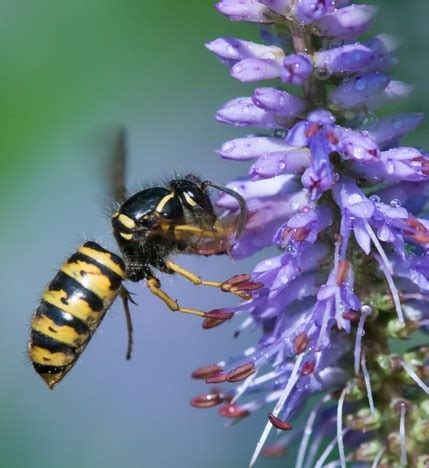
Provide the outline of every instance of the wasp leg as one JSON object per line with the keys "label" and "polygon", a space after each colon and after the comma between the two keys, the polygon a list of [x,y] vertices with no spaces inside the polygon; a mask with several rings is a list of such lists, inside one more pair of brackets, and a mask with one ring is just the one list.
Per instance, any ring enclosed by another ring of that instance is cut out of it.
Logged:
{"label": "wasp leg", "polygon": [[184,277],[190,281],[195,285],[202,285],[214,287],[218,288],[225,292],[229,292],[243,299],[250,299],[251,295],[242,291],[240,291],[239,287],[228,283],[228,279],[226,282],[218,282],[202,280],[201,278],[172,261],[169,260],[164,263],[168,269]]}
{"label": "wasp leg", "polygon": [[152,293],[159,298],[168,306],[170,310],[184,313],[196,315],[207,319],[207,315],[205,312],[195,309],[182,307],[163,290],[161,288],[160,282],[157,278],[153,277],[149,277],[147,280],[147,286]]}
{"label": "wasp leg", "polygon": [[126,320],[128,337],[128,341],[126,357],[127,361],[131,359],[132,350],[133,346],[133,328],[131,316],[129,306],[129,301],[136,305],[135,301],[132,299],[131,294],[126,288],[122,286],[119,293],[120,297],[121,297]]}

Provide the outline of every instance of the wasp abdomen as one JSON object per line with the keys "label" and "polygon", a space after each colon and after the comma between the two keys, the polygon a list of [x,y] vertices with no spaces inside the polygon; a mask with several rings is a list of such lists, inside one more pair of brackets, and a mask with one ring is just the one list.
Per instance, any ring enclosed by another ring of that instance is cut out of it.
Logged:
{"label": "wasp abdomen", "polygon": [[61,380],[74,364],[88,343],[109,308],[118,295],[125,276],[125,266],[121,258],[103,248],[95,242],[87,242],[63,264],[60,270],[44,292],[41,303],[32,318],[29,348],[29,355],[35,369],[51,389]]}

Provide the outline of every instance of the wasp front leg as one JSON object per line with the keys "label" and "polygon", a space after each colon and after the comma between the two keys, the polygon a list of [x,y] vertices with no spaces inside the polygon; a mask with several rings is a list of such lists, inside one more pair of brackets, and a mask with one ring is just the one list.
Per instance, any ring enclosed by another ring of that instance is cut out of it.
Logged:
{"label": "wasp front leg", "polygon": [[231,293],[245,300],[252,298],[250,292],[263,287],[262,283],[252,281],[250,275],[244,274],[234,276],[223,282],[218,282],[202,280],[200,277],[182,267],[171,260],[167,260],[165,263],[166,268],[172,272],[177,273],[190,281],[195,285],[204,285],[218,288],[222,291]]}

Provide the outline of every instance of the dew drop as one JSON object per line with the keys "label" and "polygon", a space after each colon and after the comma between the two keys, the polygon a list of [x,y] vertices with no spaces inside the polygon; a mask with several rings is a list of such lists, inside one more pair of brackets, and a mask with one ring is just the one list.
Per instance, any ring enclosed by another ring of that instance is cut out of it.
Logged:
{"label": "dew drop", "polygon": [[295,201],[296,202],[292,202],[291,205],[292,210],[298,210],[300,205],[299,204],[299,203]]}
{"label": "dew drop", "polygon": [[397,208],[401,207],[401,201],[398,199],[393,199],[392,201],[391,199],[390,206],[393,208]]}
{"label": "dew drop", "polygon": [[278,166],[279,170],[283,171],[285,169],[286,165],[284,162],[279,162]]}
{"label": "dew drop", "polygon": [[361,309],[361,313],[367,315],[368,315],[372,313],[372,308],[368,305],[362,305]]}
{"label": "dew drop", "polygon": [[373,202],[374,203],[378,203],[382,200],[381,199],[378,195],[374,194],[369,197],[369,200]]}
{"label": "dew drop", "polygon": [[354,205],[362,202],[362,197],[361,195],[356,193],[357,194],[353,194],[349,196],[348,197],[348,202],[350,205]]}
{"label": "dew drop", "polygon": [[366,84],[364,80],[359,78],[355,80],[355,84],[354,84],[356,91],[360,91],[358,92],[364,91],[365,87],[366,89]]}

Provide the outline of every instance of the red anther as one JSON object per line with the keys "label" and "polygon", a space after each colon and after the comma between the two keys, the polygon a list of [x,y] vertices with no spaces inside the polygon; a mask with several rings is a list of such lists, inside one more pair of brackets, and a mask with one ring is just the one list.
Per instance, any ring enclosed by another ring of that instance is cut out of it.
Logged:
{"label": "red anther", "polygon": [[224,284],[228,284],[232,286],[238,285],[241,283],[249,281],[251,278],[252,277],[248,274],[238,274],[240,275],[236,275],[224,281]]}
{"label": "red anther", "polygon": [[261,282],[248,281],[246,282],[240,283],[237,287],[238,290],[241,291],[253,291],[261,288],[265,285]]}
{"label": "red anther", "polygon": [[216,384],[226,382],[227,378],[227,372],[219,372],[215,374],[206,379],[206,383],[209,384]]}
{"label": "red anther", "polygon": [[311,375],[314,371],[316,365],[315,361],[306,361],[303,366],[301,371],[302,375],[306,376]]}
{"label": "red anther", "polygon": [[301,332],[300,334],[296,336],[293,342],[294,344],[294,350],[296,354],[300,354],[306,350],[309,342],[309,339],[305,332]]}
{"label": "red anther", "polygon": [[250,414],[248,410],[244,409],[238,405],[236,404],[230,404],[220,407],[218,411],[219,415],[230,418],[234,419],[238,419],[243,418],[249,415]]}
{"label": "red anther", "polygon": [[315,123],[309,123],[304,133],[307,138],[310,138],[316,135],[320,128],[319,124]]}
{"label": "red anther", "polygon": [[228,382],[238,382],[243,380],[255,373],[256,370],[253,362],[249,362],[232,370],[228,372],[226,378]]}
{"label": "red anther", "polygon": [[263,456],[271,458],[275,458],[284,456],[287,452],[287,448],[286,446],[278,445],[271,445],[273,446],[268,446],[263,448],[261,452]]}
{"label": "red anther", "polygon": [[192,378],[197,379],[207,379],[223,370],[222,367],[221,367],[216,364],[212,364],[207,366],[201,367],[195,370],[191,375]]}
{"label": "red anther", "polygon": [[222,404],[223,400],[220,394],[216,392],[212,392],[205,394],[201,394],[195,397],[191,400],[191,404],[193,407],[200,408],[210,408],[217,405]]}
{"label": "red anther", "polygon": [[376,148],[374,149],[369,149],[365,151],[372,156],[372,157],[377,158],[379,155],[377,150]]}
{"label": "red anther", "polygon": [[338,268],[336,280],[337,285],[340,285],[344,283],[347,277],[348,272],[350,267],[350,263],[345,259],[341,259],[338,264]]}
{"label": "red anther", "polygon": [[346,320],[355,321],[359,320],[360,316],[358,313],[352,310],[347,310],[342,313],[342,318]]}
{"label": "red anther", "polygon": [[268,418],[272,425],[278,429],[285,431],[290,430],[292,429],[292,425],[290,423],[279,418],[270,413],[268,416]]}
{"label": "red anther", "polygon": [[429,233],[418,233],[420,234],[416,234],[413,236],[416,241],[420,243],[429,243]]}
{"label": "red anther", "polygon": [[307,228],[305,227],[302,227],[294,229],[294,236],[297,241],[300,242],[304,241],[308,236],[310,232],[311,231]]}
{"label": "red anther", "polygon": [[339,141],[337,136],[334,132],[330,131],[327,131],[325,135],[327,139],[330,143],[334,145],[338,144]]}
{"label": "red anther", "polygon": [[422,163],[422,167],[421,172],[425,175],[429,175],[429,160],[427,160],[425,159]]}
{"label": "red anther", "polygon": [[284,228],[282,233],[281,236],[282,241],[286,241],[290,234],[292,230],[293,229],[289,227],[285,227],[287,228]]}
{"label": "red anther", "polygon": [[415,231],[425,233],[426,231],[426,227],[417,219],[411,216],[407,219],[406,224],[409,226],[414,230],[412,231],[405,230],[404,233],[408,235],[414,235]]}
{"label": "red anther", "polygon": [[202,324],[202,328],[207,329],[213,328],[220,325],[227,320],[231,319],[234,314],[232,312],[228,312],[221,309],[215,309],[205,314],[205,318]]}

